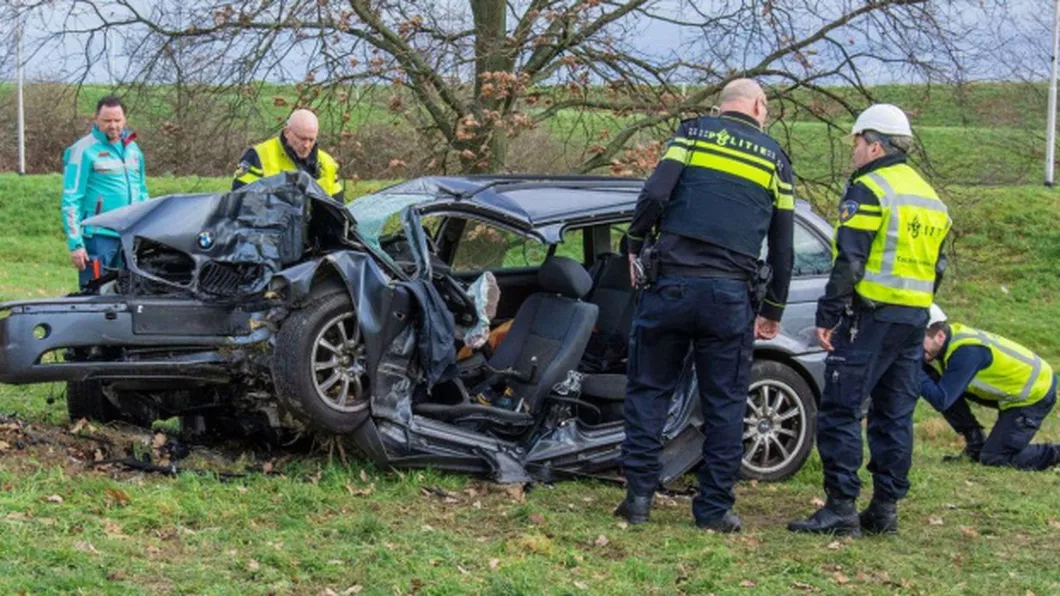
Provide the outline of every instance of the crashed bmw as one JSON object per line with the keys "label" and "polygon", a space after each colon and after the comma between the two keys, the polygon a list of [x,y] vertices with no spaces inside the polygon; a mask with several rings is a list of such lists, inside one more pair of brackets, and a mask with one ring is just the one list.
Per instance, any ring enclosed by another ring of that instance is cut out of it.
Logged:
{"label": "crashed bmw", "polygon": [[[229,193],[167,196],[91,218],[86,224],[112,229],[120,235],[125,266],[94,281],[88,292],[62,298],[0,303],[0,383],[66,382],[69,415],[104,421],[122,419],[144,424],[178,415],[187,434],[254,434],[290,430],[339,435],[354,441],[367,458],[387,467],[431,467],[483,474],[501,483],[575,476],[615,477],[623,430],[626,343],[635,300],[621,243],[642,182],[605,177],[426,177],[399,184],[344,205],[332,200],[305,174],[282,174]],[[797,209],[796,268],[780,337],[757,344],[745,424],[744,475],[769,481],[797,472],[810,453],[825,358],[812,339],[814,302],[822,292],[830,265],[827,224],[800,203]],[[679,379],[665,432],[664,483],[698,465],[702,440],[695,375],[690,360]]]}

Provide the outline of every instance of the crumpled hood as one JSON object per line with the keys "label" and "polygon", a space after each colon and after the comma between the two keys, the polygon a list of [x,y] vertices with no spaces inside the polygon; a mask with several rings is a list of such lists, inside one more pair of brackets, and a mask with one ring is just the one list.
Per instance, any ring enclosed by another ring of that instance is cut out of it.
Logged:
{"label": "crumpled hood", "polygon": [[[351,215],[303,171],[272,176],[232,192],[208,194],[171,195],[109,212],[86,220],[85,225],[110,228],[120,235],[127,268],[138,275],[176,289],[187,290],[198,296],[238,296],[260,292],[276,272],[302,259],[312,220],[315,233],[327,232],[341,237],[346,227],[355,223]],[[167,268],[182,270],[180,277],[147,262],[148,245],[155,254],[171,248],[190,257],[191,262],[175,253],[168,259]],[[183,271],[190,269],[191,274],[186,280]],[[209,274],[204,282],[204,266]]]}

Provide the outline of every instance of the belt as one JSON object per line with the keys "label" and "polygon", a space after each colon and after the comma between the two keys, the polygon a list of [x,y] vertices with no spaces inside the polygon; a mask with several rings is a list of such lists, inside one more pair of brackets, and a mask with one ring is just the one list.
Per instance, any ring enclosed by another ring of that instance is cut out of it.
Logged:
{"label": "belt", "polygon": [[746,272],[728,271],[710,267],[697,267],[664,263],[660,263],[659,268],[659,276],[676,277],[712,278],[721,279],[731,279],[743,281],[748,281],[752,275]]}

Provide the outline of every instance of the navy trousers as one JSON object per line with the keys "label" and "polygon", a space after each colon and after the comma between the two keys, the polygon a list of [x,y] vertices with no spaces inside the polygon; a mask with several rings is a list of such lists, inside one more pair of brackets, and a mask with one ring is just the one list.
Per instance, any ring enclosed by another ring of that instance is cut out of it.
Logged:
{"label": "navy trousers", "polygon": [[835,499],[857,499],[862,484],[857,474],[863,460],[861,422],[867,397],[871,397],[868,413],[867,433],[871,458],[868,468],[873,476],[875,496],[890,500],[902,499],[909,490],[908,472],[911,466],[913,439],[913,414],[919,395],[918,377],[922,361],[924,322],[895,321],[887,320],[869,310],[862,310],[853,317],[845,317],[833,335],[832,344],[835,349],[827,358],[825,384],[817,420],[817,443],[824,470],[824,487],[827,494]]}
{"label": "navy trousers", "polygon": [[700,491],[693,504],[693,512],[698,522],[708,522],[718,520],[734,503],[733,486],[738,479],[743,452],[742,431],[753,352],[753,314],[747,284],[742,280],[709,278],[663,278],[639,296],[629,344],[627,395],[624,404],[626,435],[622,448],[622,465],[630,490],[643,496],[657,489],[661,467],[662,438],[676,384],[689,351],[693,351],[704,422],[703,464],[699,473]]}

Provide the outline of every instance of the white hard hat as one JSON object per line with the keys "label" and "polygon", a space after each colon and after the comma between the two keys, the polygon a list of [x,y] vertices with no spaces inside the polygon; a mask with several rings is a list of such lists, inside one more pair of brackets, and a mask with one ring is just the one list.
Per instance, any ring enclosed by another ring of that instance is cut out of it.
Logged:
{"label": "white hard hat", "polygon": [[929,316],[928,327],[937,323],[946,321],[947,317],[943,311],[938,305],[933,303],[929,309]]}
{"label": "white hard hat", "polygon": [[857,118],[853,126],[851,134],[856,135],[868,130],[875,131],[886,135],[907,136],[913,136],[908,118],[900,108],[891,104],[874,104],[862,112]]}

